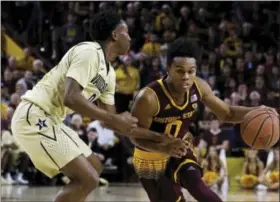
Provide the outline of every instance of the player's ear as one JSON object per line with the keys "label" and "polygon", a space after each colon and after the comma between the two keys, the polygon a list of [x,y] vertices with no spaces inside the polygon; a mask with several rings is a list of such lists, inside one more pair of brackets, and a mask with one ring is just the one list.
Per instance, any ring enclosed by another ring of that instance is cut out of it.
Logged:
{"label": "player's ear", "polygon": [[166,73],[168,74],[172,67],[172,64],[168,64],[167,67],[167,72]]}
{"label": "player's ear", "polygon": [[117,41],[117,37],[118,39],[117,34],[115,30],[112,32],[112,37],[113,41]]}

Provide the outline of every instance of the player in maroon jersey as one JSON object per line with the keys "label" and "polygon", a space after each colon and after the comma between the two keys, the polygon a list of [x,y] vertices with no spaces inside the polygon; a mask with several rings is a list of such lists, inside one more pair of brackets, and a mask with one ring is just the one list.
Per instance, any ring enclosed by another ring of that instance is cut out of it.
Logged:
{"label": "player in maroon jersey", "polygon": [[[236,123],[241,122],[246,113],[257,108],[252,108],[237,106],[230,106],[215,96],[210,87],[206,82],[196,76],[196,66],[195,53],[196,47],[192,44],[184,39],[178,39],[169,45],[167,54],[168,72],[167,77],[152,83],[139,92],[132,107],[132,115],[138,118],[140,126],[155,131],[166,134],[171,134],[178,138],[188,140],[190,145],[185,156],[181,157],[173,152],[172,144],[163,146],[160,144],[148,140],[132,139],[136,146],[134,154],[133,164],[143,186],[152,202],[181,202],[185,201],[181,191],[181,187],[186,188],[193,197],[200,202],[221,202],[221,199],[201,180],[202,172],[192,148],[192,135],[189,130],[190,123],[197,111],[198,103],[202,102],[208,107],[222,120],[227,122]],[[276,111],[269,108],[268,110]]]}

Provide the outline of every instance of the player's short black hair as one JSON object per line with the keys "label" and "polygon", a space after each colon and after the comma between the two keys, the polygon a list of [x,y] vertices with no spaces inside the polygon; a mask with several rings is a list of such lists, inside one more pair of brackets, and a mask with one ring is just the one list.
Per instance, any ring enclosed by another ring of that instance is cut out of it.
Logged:
{"label": "player's short black hair", "polygon": [[92,33],[93,40],[101,41],[105,41],[109,39],[110,39],[112,32],[121,22],[122,20],[121,16],[116,12],[112,10],[108,10],[108,11],[98,13],[93,16],[92,27]]}
{"label": "player's short black hair", "polygon": [[182,38],[178,38],[173,42],[168,45],[167,56],[167,64],[170,65],[172,64],[174,58],[177,57],[189,57],[196,58],[197,56],[198,47],[195,43],[188,40],[189,39]]}

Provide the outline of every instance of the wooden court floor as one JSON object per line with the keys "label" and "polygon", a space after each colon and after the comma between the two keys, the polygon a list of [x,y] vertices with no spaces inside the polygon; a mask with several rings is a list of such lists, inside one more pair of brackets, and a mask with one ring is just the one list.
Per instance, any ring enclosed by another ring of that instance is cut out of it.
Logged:
{"label": "wooden court floor", "polygon": [[[123,202],[127,201],[140,202],[149,202],[146,194],[139,184],[115,184],[108,187],[101,187],[97,189],[88,197],[87,201],[95,202],[112,201]],[[38,187],[16,186],[1,186],[1,201],[8,202],[51,202],[58,191],[61,187]],[[238,191],[234,192],[225,192],[219,194],[224,201],[233,202],[238,201],[255,202],[274,202],[279,201],[279,193],[274,193],[262,191],[263,192],[249,191]],[[195,201],[189,194],[184,192],[187,201]]]}

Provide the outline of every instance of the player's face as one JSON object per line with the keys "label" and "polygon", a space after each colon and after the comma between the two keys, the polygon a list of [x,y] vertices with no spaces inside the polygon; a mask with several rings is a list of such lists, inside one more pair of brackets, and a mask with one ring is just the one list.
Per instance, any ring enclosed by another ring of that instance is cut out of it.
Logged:
{"label": "player's face", "polygon": [[118,46],[120,56],[126,53],[129,49],[130,48],[130,44],[131,38],[130,38],[127,25],[125,23],[121,23],[115,30],[115,33],[113,33],[114,37],[115,40]]}
{"label": "player's face", "polygon": [[173,62],[169,68],[168,71],[168,75],[173,85],[178,92],[186,92],[192,85],[194,81],[196,74],[196,66],[195,59],[193,58],[179,57],[175,57],[173,60]]}

